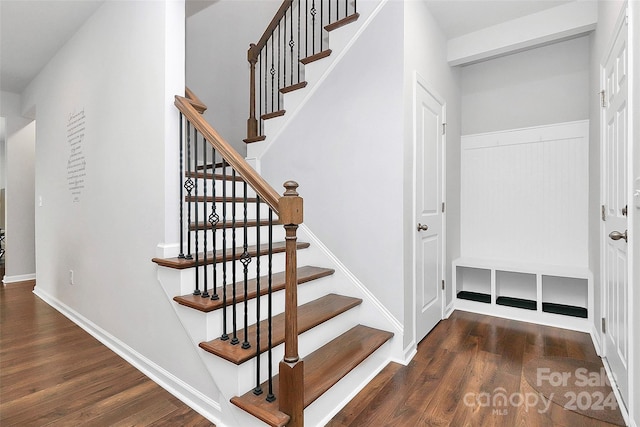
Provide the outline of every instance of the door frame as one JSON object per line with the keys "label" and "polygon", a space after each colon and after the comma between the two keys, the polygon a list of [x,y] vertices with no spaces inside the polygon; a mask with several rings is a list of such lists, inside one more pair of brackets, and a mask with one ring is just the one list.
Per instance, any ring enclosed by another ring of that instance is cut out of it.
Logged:
{"label": "door frame", "polygon": [[[412,155],[413,159],[412,166],[412,207],[410,228],[412,232],[412,284],[413,342],[417,347],[418,341],[418,334],[417,330],[418,322],[418,314],[416,309],[417,289],[417,258],[416,249],[418,236],[414,229],[417,206],[417,141],[416,137],[417,125],[417,95],[418,85],[422,86],[442,107],[442,123],[446,124],[446,115],[447,105],[445,100],[419,73],[414,69],[412,87]],[[442,202],[446,202],[446,186],[447,132],[442,135],[442,143],[441,168],[441,186]],[[442,262],[441,269],[441,278],[446,281],[447,262],[446,251],[446,204],[445,210],[442,214],[441,247]],[[446,304],[447,287],[445,285],[445,290],[438,288],[441,300],[440,315],[441,320],[444,319]]]}
{"label": "door frame", "polygon": [[[599,339],[600,353],[615,395],[618,401],[620,409],[627,424],[633,415],[634,389],[634,359],[633,284],[634,273],[633,264],[633,223],[636,209],[630,208],[627,215],[628,234],[630,243],[627,248],[628,265],[627,270],[627,310],[629,314],[627,329],[628,357],[627,375],[628,391],[628,403],[623,400],[612,374],[611,368],[606,357],[606,334],[597,323],[599,319],[595,319]],[[633,154],[634,137],[633,126],[634,109],[632,97],[634,88],[633,51],[636,47],[629,35],[633,34],[629,12],[628,0],[622,7],[611,36],[599,65],[599,85],[604,90],[606,83],[606,74],[605,65],[613,51],[618,34],[623,30],[623,26],[627,23],[627,48],[629,53],[627,59],[627,76],[628,80],[627,97],[628,108],[627,133],[627,197],[628,205],[632,207],[633,199],[634,184],[633,173],[634,169]],[[605,254],[603,250],[607,238],[604,221],[599,220],[599,234],[598,238],[600,271],[600,299],[601,317],[605,317],[607,308],[607,299],[605,283]],[[604,183],[603,162],[605,158],[604,142],[606,130],[604,108],[599,108],[599,127],[600,179],[599,198],[601,206],[605,202],[602,198]]]}

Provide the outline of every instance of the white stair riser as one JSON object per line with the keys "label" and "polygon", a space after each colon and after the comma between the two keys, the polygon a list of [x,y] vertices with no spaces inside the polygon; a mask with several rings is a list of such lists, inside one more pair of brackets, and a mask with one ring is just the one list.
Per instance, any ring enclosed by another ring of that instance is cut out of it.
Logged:
{"label": "white stair riser", "polygon": [[[233,261],[227,261],[226,266],[226,283],[224,278],[225,270],[222,262],[216,263],[215,268],[213,264],[207,265],[207,280],[208,278],[207,288],[212,289],[214,280],[214,270],[215,272],[215,279],[218,287],[220,287],[225,283],[228,285],[234,283],[233,276]],[[276,273],[284,270],[285,260],[285,253],[277,253],[272,256],[272,272]],[[185,285],[188,286],[186,293],[190,293],[195,286],[195,268],[181,270],[187,272],[188,278],[184,278],[183,290]],[[244,281],[244,268],[240,261],[235,261],[236,275],[235,282]],[[253,257],[248,269],[247,274],[248,279],[252,279],[257,276],[257,272],[256,268],[257,258]],[[265,276],[268,271],[268,257],[264,255],[260,257],[260,276]],[[198,275],[200,289],[204,289],[204,266],[199,266]]]}
{"label": "white stair riser", "polygon": [[[298,301],[299,305],[312,301],[327,294],[327,288],[331,280],[331,276],[315,280],[298,286]],[[205,340],[211,340],[220,337],[222,333],[222,310],[217,310],[203,315],[206,319],[208,334]],[[285,296],[284,289],[273,293],[272,298],[272,312],[274,316],[284,312],[284,300]],[[248,312],[248,325],[257,323],[257,299],[252,299],[247,302]],[[268,295],[263,295],[260,299],[260,320],[267,320],[268,312]],[[244,301],[238,305],[236,313],[237,329],[243,328],[244,324]],[[227,307],[227,333],[232,330],[232,307]],[[238,294],[242,293],[242,287],[237,287]]]}
{"label": "white stair riser", "polygon": [[[311,330],[299,335],[298,340],[299,355],[302,358],[316,350],[323,345],[336,338],[358,323],[358,306],[348,311],[317,326]],[[256,386],[257,368],[257,363],[255,358],[252,359],[238,366],[237,367],[237,387],[242,390],[242,394]],[[275,376],[278,372],[278,366],[284,355],[284,343],[273,348],[272,353],[272,372]],[[260,384],[268,379],[268,352],[263,352],[260,357]],[[243,339],[243,335],[240,330],[237,335],[241,345]]]}
{"label": "white stair riser", "polygon": [[[231,227],[225,230],[219,229],[215,230],[215,238],[216,252],[220,254],[224,247],[223,244],[226,238],[226,248],[230,249],[234,247],[241,249],[244,245],[245,232],[241,222],[237,222],[235,233],[235,246],[233,243],[234,236]],[[195,257],[195,238],[197,233],[198,239],[198,252],[203,252],[204,248],[204,239],[205,233],[207,240],[207,252],[213,251],[214,241],[214,230],[200,230],[198,231],[191,231],[191,252]],[[282,225],[273,225],[273,244],[284,241],[285,237],[285,231]],[[247,227],[247,246],[249,247],[257,244],[257,238],[256,227]],[[267,225],[260,227],[260,245],[268,245],[269,230]],[[185,238],[185,246],[184,250],[188,252],[187,246],[188,242]],[[243,251],[238,249],[240,254]]]}

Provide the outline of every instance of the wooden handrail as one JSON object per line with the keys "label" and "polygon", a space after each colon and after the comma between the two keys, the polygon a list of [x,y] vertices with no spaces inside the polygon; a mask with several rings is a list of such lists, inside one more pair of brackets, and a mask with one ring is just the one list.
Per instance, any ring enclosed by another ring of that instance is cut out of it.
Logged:
{"label": "wooden handrail", "polygon": [[293,0],[284,0],[282,4],[274,16],[269,25],[266,29],[262,36],[256,44],[252,44],[250,48],[248,57],[250,63],[252,60],[256,61],[259,54],[262,49],[266,44],[269,39],[288,9],[292,6]]}
{"label": "wooden handrail", "polygon": [[207,110],[207,106],[197,97],[193,91],[192,91],[187,87],[185,87],[185,97],[194,107],[198,112],[198,113],[202,114]]}
{"label": "wooden handrail", "polygon": [[247,183],[250,187],[254,189],[259,196],[279,215],[280,211],[280,200],[281,196],[253,169],[223,137],[219,135],[203,117],[198,113],[191,100],[180,96],[176,95],[174,104],[178,109],[206,140],[209,141],[225,160]]}

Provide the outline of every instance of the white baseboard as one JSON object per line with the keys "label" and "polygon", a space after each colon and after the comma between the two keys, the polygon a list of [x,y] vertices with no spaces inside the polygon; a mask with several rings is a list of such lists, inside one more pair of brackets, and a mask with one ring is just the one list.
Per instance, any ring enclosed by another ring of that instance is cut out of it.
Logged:
{"label": "white baseboard", "polygon": [[601,357],[602,355],[602,345],[600,339],[600,334],[597,330],[595,326],[596,325],[592,325],[590,333],[591,338],[597,355]]}
{"label": "white baseboard", "polygon": [[9,276],[5,275],[2,281],[5,285],[9,285],[7,284],[22,282],[36,279],[36,274],[34,273],[32,274],[17,275]]}
{"label": "white baseboard", "polygon": [[161,243],[157,245],[156,252],[156,256],[159,258],[168,258],[177,257],[179,254],[180,247],[179,243]]}
{"label": "white baseboard", "polygon": [[60,301],[40,289],[36,286],[33,292],[40,298],[58,311],[143,373],[153,381],[200,414],[218,426],[222,426],[221,407],[219,403],[213,400],[133,349]]}
{"label": "white baseboard", "polygon": [[345,276],[364,296],[379,312],[381,316],[387,320],[389,324],[393,329],[394,333],[400,336],[404,336],[404,326],[371,292],[338,258],[305,224],[301,224],[299,228],[305,235],[313,246],[318,248],[333,264]]}

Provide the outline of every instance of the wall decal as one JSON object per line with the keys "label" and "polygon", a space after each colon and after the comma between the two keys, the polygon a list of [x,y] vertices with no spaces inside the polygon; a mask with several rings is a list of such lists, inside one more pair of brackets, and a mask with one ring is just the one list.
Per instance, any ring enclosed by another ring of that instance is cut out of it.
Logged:
{"label": "wall decal", "polygon": [[70,152],[67,167],[67,175],[68,187],[74,203],[80,202],[82,191],[85,187],[86,165],[86,160],[83,148],[85,133],[85,126],[86,120],[84,108],[78,111],[70,113],[67,125],[67,138]]}

